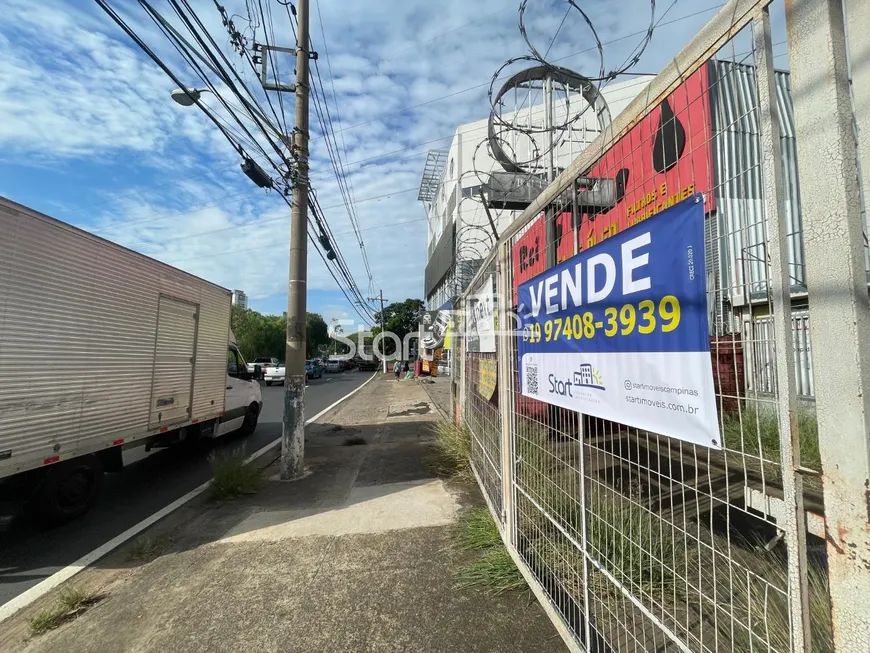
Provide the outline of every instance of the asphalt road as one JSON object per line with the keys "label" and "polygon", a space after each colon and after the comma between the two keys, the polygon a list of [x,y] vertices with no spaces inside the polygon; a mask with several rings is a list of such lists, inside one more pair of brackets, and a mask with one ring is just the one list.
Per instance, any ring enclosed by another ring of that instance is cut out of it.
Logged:
{"label": "asphalt road", "polygon": [[[264,405],[255,434],[246,438],[230,435],[190,451],[175,449],[154,450],[146,455],[143,447],[124,452],[125,468],[120,474],[106,474],[100,498],[91,511],[80,519],[55,529],[39,531],[23,521],[15,522],[0,534],[0,606],[126,530],[209,479],[211,475],[207,457],[210,450],[226,448],[232,449],[243,448],[248,455],[280,437],[283,405],[283,386],[262,387]],[[338,374],[330,374],[309,382],[306,392],[306,417],[313,416],[347,394],[367,380],[372,374],[365,372],[350,371]]]}

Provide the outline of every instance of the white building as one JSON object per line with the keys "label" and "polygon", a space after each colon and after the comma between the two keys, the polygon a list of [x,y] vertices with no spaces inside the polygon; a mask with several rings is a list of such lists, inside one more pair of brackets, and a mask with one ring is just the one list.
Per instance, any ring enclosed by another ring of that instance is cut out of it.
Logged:
{"label": "white building", "polygon": [[243,309],[248,309],[248,300],[247,296],[245,292],[241,290],[232,290],[232,305],[238,306]]}
{"label": "white building", "polygon": [[[463,290],[496,240],[480,195],[488,189],[489,173],[503,171],[502,167],[493,157],[488,144],[488,118],[457,127],[449,148],[429,151],[418,197],[424,204],[428,218],[428,256],[424,292],[429,310],[441,307]],[[537,160],[530,166],[540,173],[542,165],[549,161],[548,146],[542,142],[548,136],[540,132],[545,116],[544,105],[526,101],[525,108],[501,114],[503,119],[513,125],[530,126],[539,130],[530,137],[516,129],[496,128],[504,135],[499,144],[518,162]],[[553,149],[553,165],[557,173],[577,157],[600,133],[600,120],[593,110],[588,110],[559,131],[559,145]],[[608,85],[600,91],[612,117],[620,112],[649,84],[646,77]],[[490,209],[498,234],[519,215],[519,211]],[[565,99],[554,104],[552,124],[557,126],[569,123]],[[579,107],[589,106],[581,96],[572,94],[570,98],[570,114],[575,117]]]}

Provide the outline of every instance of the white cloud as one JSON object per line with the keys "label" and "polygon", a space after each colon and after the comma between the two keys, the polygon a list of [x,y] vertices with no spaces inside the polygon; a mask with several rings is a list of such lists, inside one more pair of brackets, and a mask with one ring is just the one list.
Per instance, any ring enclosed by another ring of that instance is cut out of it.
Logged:
{"label": "white cloud", "polygon": [[[167,98],[174,85],[93,3],[57,0],[41,3],[37,12],[29,0],[6,0],[0,20],[0,166],[26,156],[29,162],[47,166],[110,161],[117,158],[138,163],[143,175],[122,177],[110,185],[99,179],[78,195],[51,197],[56,206],[73,207],[68,216],[123,244],[230,287],[245,289],[253,301],[286,292],[289,207],[274,194],[263,195],[238,171],[239,158],[213,124],[194,108],[180,108]],[[517,0],[449,0],[435,3],[422,0],[383,0],[376,3],[319,0],[329,52],[328,60],[314,0],[311,34],[336,130],[345,162],[362,162],[348,166],[355,200],[393,194],[355,205],[377,289],[396,300],[421,296],[426,254],[426,222],[415,192],[399,192],[418,186],[426,149],[447,146],[449,140],[419,145],[452,134],[459,124],[487,116],[486,88],[464,90],[486,83],[506,58],[527,53],[516,27]],[[313,107],[311,176],[323,208],[337,240],[364,294],[369,290],[360,253],[329,162]],[[649,0],[628,0],[618,3],[585,3],[604,41],[644,28]],[[580,17],[571,15],[553,45],[551,56],[582,73],[595,75],[598,65],[594,51],[577,54],[592,43]],[[114,2],[144,39],[190,84],[197,78],[135,3]],[[678,51],[708,15],[660,31],[640,66],[654,71]],[[526,23],[531,37],[543,52],[563,17],[565,3],[530,2]],[[193,4],[217,42],[226,47],[228,38],[212,2],[201,0]],[[310,289],[335,289],[335,284],[313,250],[310,254]],[[608,65],[617,66],[638,42],[636,36],[607,47]],[[281,45],[291,46],[287,20],[277,3],[270,2]],[[228,13],[247,15],[245,1],[225,1]],[[679,1],[669,18],[696,11],[694,4]],[[293,120],[292,96],[284,95],[286,117]],[[83,213],[74,207],[107,200],[111,201]],[[350,311],[347,306],[329,306],[330,318]],[[227,49],[231,61],[244,71],[244,59]],[[237,27],[251,37],[245,20],[236,16]],[[173,17],[168,5],[156,3],[165,16]],[[336,107],[329,72],[331,66],[338,102]],[[374,162],[371,158],[405,149]],[[249,68],[244,78],[255,81]]]}

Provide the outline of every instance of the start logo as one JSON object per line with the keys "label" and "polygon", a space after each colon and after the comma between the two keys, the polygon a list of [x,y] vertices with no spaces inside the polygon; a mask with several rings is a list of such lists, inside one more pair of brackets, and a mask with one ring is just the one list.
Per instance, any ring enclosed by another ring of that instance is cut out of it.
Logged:
{"label": "start logo", "polygon": [[573,397],[572,388],[587,389],[605,390],[602,378],[598,370],[594,369],[591,364],[581,364],[579,369],[573,373],[573,377],[569,377],[564,380],[557,378],[555,374],[548,375],[549,389],[550,393],[562,396]]}
{"label": "start logo", "polygon": [[574,372],[573,385],[583,388],[588,388],[601,390],[605,390],[602,378],[598,370],[594,369],[591,364],[586,363],[580,365],[580,369]]}

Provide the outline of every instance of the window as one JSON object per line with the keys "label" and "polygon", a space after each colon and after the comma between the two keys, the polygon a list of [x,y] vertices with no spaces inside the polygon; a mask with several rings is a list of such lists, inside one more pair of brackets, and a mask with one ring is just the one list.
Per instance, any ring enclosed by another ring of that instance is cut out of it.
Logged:
{"label": "window", "polygon": [[239,365],[238,361],[237,354],[233,349],[227,349],[227,374],[230,376],[237,376],[239,371]]}

